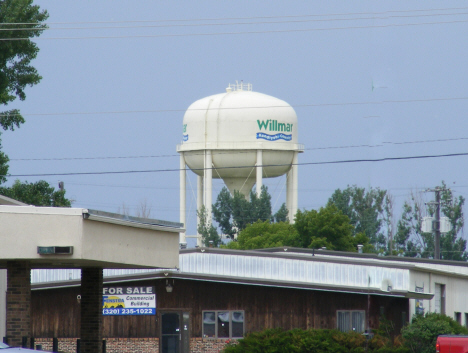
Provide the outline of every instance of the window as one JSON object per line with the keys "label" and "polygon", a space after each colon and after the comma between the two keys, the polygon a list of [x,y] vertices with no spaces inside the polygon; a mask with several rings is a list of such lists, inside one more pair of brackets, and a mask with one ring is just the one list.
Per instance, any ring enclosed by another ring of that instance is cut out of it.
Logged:
{"label": "window", "polygon": [[208,338],[242,338],[244,335],[244,311],[203,311],[203,337]]}
{"label": "window", "polygon": [[465,313],[465,327],[468,327],[468,313]]}
{"label": "window", "polygon": [[461,312],[455,312],[454,319],[455,321],[461,325],[462,325],[462,317]]}
{"label": "window", "polygon": [[404,311],[402,311],[401,315],[401,319],[402,327],[407,323],[408,319],[407,313]]}
{"label": "window", "polygon": [[365,311],[359,311],[341,310],[337,312],[337,329],[343,332],[348,332],[352,331],[360,333],[365,331]]}
{"label": "window", "polygon": [[435,302],[435,311],[436,313],[445,314],[445,299],[446,295],[445,286],[444,284],[437,284],[436,282],[435,287],[435,294],[434,298]]}

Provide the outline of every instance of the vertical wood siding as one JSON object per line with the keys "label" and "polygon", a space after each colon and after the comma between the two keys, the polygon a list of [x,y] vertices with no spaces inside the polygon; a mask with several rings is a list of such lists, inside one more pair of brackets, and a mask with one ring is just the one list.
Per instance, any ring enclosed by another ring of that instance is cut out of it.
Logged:
{"label": "vertical wood siding", "polygon": [[[207,310],[243,310],[245,314],[245,333],[271,328],[280,327],[284,329],[301,328],[336,328],[336,310],[368,310],[368,294],[356,294],[270,287],[185,280],[175,279],[173,293],[166,293],[164,279],[137,282],[126,282],[125,286],[154,285],[156,289],[157,311],[166,310],[190,311],[191,321],[190,335],[194,337],[202,337],[202,311]],[[60,289],[38,290],[32,291],[32,332],[34,337],[79,337],[80,317],[80,307],[76,298],[81,288],[62,288]],[[103,322],[103,337],[126,338],[159,337],[159,314],[155,316],[105,316]],[[409,299],[380,296],[370,296],[370,309],[369,319],[371,328],[377,328],[381,306],[387,318],[394,321],[397,330],[402,327],[401,319],[402,312],[409,312]]]}

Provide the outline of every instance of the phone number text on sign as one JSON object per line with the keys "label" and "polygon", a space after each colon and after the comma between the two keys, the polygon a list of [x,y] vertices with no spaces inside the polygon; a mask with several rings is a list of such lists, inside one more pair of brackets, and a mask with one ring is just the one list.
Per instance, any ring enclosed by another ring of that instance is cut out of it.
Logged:
{"label": "phone number text on sign", "polygon": [[157,309],[153,308],[141,309],[130,309],[120,308],[117,308],[113,309],[103,309],[103,315],[155,315]]}

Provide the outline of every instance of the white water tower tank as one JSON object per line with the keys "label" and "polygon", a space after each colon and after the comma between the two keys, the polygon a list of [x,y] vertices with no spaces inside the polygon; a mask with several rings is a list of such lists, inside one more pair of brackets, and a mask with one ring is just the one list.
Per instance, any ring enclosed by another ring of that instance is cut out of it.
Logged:
{"label": "white water tower tank", "polygon": [[[255,183],[259,194],[263,178],[277,177],[288,173],[287,206],[290,212],[289,218],[292,220],[297,210],[297,154],[305,148],[298,143],[298,130],[297,117],[293,108],[283,100],[264,94],[252,91],[252,85],[242,83],[228,86],[226,92],[199,99],[188,107],[183,119],[182,143],[176,147],[181,156],[181,169],[189,168],[199,176],[198,209],[204,204],[210,216],[212,200],[211,178],[222,178],[232,194],[236,189],[247,196]],[[182,221],[182,210],[185,214],[185,170],[181,176],[181,222],[185,223],[185,216]]]}

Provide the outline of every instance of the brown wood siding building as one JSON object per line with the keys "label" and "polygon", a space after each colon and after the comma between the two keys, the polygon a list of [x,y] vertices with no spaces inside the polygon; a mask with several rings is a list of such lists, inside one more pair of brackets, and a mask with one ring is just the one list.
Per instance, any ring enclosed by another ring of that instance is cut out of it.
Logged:
{"label": "brown wood siding building", "polygon": [[[361,293],[362,294],[317,290],[273,287],[269,286],[225,283],[202,280],[174,279],[173,293],[166,293],[166,281],[165,277],[141,281],[125,282],[125,286],[156,286],[157,314],[150,316],[105,316],[103,320],[103,338],[139,338],[160,336],[160,313],[164,311],[181,311],[188,312],[190,316],[190,324],[189,331],[190,337],[203,337],[202,321],[203,311],[210,310],[238,310],[244,312],[244,329],[245,333],[271,328],[291,329],[296,328],[337,328],[337,310],[364,310],[371,329],[378,328],[379,317],[383,315],[394,322],[396,331],[400,329],[409,316],[409,300],[405,298]],[[66,338],[79,337],[80,317],[80,305],[76,297],[80,294],[80,287],[57,288],[32,290],[32,337],[53,337]],[[115,283],[106,286],[120,285]]]}

